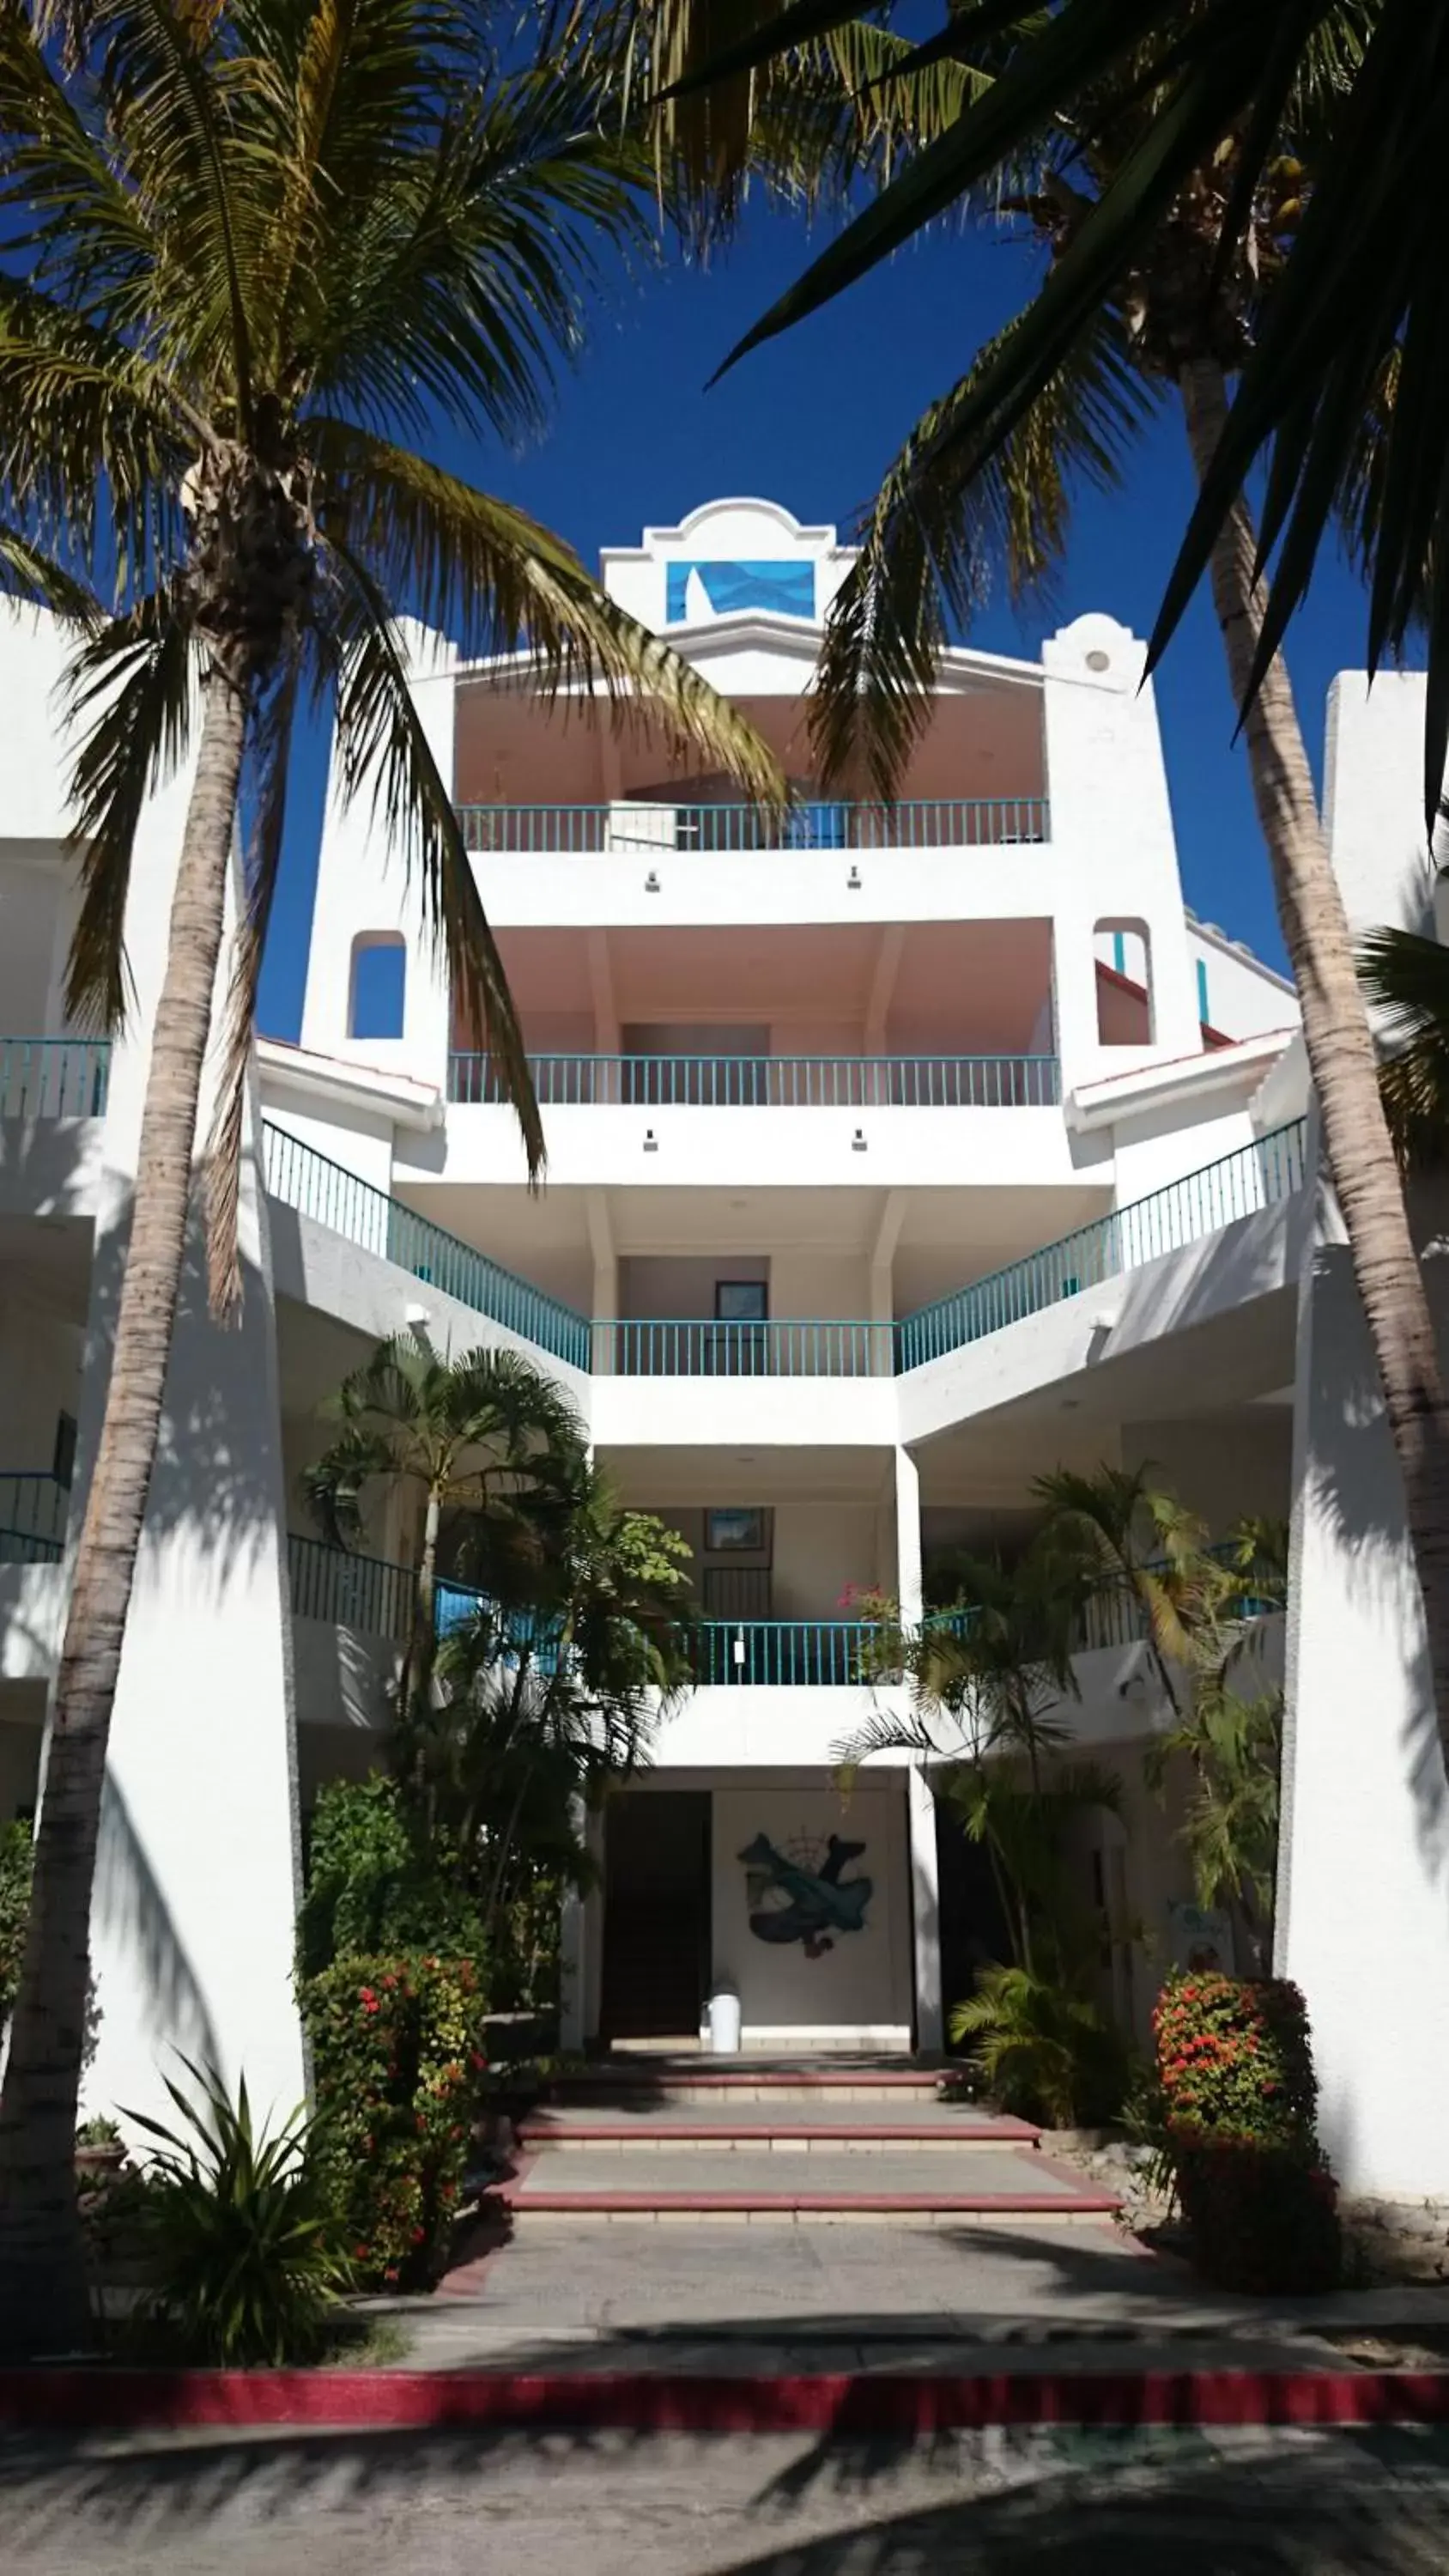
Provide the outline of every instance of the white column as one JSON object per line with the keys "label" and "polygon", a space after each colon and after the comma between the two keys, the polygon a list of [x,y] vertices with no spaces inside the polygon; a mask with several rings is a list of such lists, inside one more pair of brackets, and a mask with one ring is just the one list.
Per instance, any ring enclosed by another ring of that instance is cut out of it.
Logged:
{"label": "white column", "polygon": [[[1305,1992],[1320,2083],[1322,2135],[1341,2182],[1350,2189],[1398,2199],[1443,2195],[1449,2171],[1449,1790],[1435,1725],[1421,1601],[1407,1542],[1400,1477],[1338,1212],[1322,1184],[1301,1261],[1295,1399],[1294,1494],[1277,1966]],[[1428,879],[1421,808],[1423,682],[1385,675],[1369,694],[1361,674],[1337,683],[1329,722],[1328,801],[1334,862],[1355,931],[1384,920],[1426,926]],[[1446,1294],[1433,1261],[1425,1271],[1445,1347]],[[1418,1229],[1443,1237],[1443,1193],[1434,1223]]]}
{"label": "white column", "polygon": [[[83,2089],[89,2110],[133,2109],[175,2119],[161,2079],[183,2076],[175,2052],[216,2065],[231,2086],[244,2070],[256,2115],[290,2111],[304,2093],[303,2051],[290,1980],[298,1880],[296,1756],[276,1330],[265,1200],[257,1179],[258,1117],[254,1090],[245,1117],[240,1228],[244,1294],[239,1320],[221,1329],[208,1316],[204,1245],[198,1210],[188,1238],[177,1325],[114,1705],[91,1932],[100,2024],[98,2056]],[[147,1070],[188,783],[180,779],[146,813],[138,842],[125,938],[136,993],[127,1033],[113,1055],[96,1228],[72,1530],[78,1532],[103,1413]],[[204,1077],[200,1137],[206,1139],[215,1059]]]}
{"label": "white column", "polygon": [[[939,2053],[944,2043],[939,1921],[939,1899],[935,1801],[926,1770],[913,1760],[906,1773],[912,1911],[916,2044],[922,2053]],[[897,1558],[897,1591],[902,1623],[916,1628],[923,1614],[919,1476],[915,1461],[903,1446],[895,1451]]]}

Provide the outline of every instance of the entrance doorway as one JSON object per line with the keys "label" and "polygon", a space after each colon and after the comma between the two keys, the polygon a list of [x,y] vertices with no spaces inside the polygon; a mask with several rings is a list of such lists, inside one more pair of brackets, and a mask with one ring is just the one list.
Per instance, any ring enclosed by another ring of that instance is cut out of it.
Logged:
{"label": "entrance doorway", "polygon": [[711,1956],[711,1799],[709,1791],[646,1791],[619,1793],[606,1809],[603,1947],[600,2034],[604,2040],[698,2040]]}
{"label": "entrance doorway", "polygon": [[1013,1957],[1008,1931],[985,1846],[968,1838],[958,1818],[942,1798],[936,1804],[938,1879],[938,1910],[943,2006],[947,2026],[953,2006],[971,1996],[979,1967]]}

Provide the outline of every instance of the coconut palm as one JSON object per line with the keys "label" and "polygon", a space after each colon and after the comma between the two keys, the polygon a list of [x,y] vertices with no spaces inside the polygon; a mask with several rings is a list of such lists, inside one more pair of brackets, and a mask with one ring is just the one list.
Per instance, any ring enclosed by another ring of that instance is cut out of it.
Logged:
{"label": "coconut palm", "polygon": [[[470,0],[241,0],[223,12],[164,0],[75,0],[42,23],[13,8],[0,28],[0,415],[0,581],[84,619],[69,673],[82,896],[67,999],[74,1016],[116,1023],[125,999],[123,932],[133,835],[149,789],[183,755],[195,759],[155,1024],[106,1411],[75,1563],[36,1853],[36,1893],[0,2111],[0,2319],[13,2339],[76,2333],[83,2279],[69,2170],[87,1969],[87,1929],[107,1734],[157,1433],[189,1211],[198,1108],[239,809],[253,821],[211,1158],[211,1269],[218,1304],[236,1295],[236,1175],[251,1008],[281,845],[289,753],[299,708],[316,707],[334,724],[340,792],[371,794],[399,855],[413,866],[460,1005],[494,1055],[536,1171],[543,1146],[518,1027],[448,794],[410,697],[398,616],[413,613],[470,656],[523,646],[544,683],[612,701],[762,794],[778,787],[774,765],[745,721],[609,600],[550,532],[437,461],[437,438],[513,437],[542,423],[554,364],[577,345],[582,295],[603,259],[637,239],[646,159],[601,123],[600,99],[564,12],[520,13],[547,41],[531,64],[506,13]],[[106,589],[102,616],[77,573]]]}
{"label": "coconut palm", "polygon": [[402,1770],[411,1767],[424,1731],[437,1649],[438,1544],[445,1514],[472,1516],[501,1523],[526,1559],[538,1554],[533,1532],[539,1512],[566,1506],[584,1466],[584,1429],[573,1406],[556,1382],[519,1354],[505,1348],[479,1348],[457,1356],[437,1354],[424,1337],[409,1330],[385,1341],[340,1386],[325,1410],[341,1427],[322,1455],[302,1472],[302,1491],[323,1539],[335,1547],[355,1547],[364,1536],[369,1505],[401,1491],[416,1523],[413,1617],[396,1701]]}
{"label": "coconut palm", "polygon": [[[730,360],[822,305],[946,211],[1018,212],[1050,250],[1041,289],[919,422],[865,518],[862,553],[833,608],[812,714],[826,777],[863,765],[878,794],[892,795],[922,722],[940,650],[1000,576],[1019,598],[1061,560],[1074,486],[1121,487],[1137,437],[1166,401],[1176,400],[1203,492],[1153,646],[1159,652],[1196,574],[1207,570],[1304,1026],[1323,1134],[1403,1479],[1407,1523],[1421,1585],[1441,1743],[1449,1758],[1449,1402],[1383,1107],[1344,905],[1331,865],[1280,640],[1332,514],[1375,573],[1369,656],[1375,661],[1427,616],[1432,640],[1427,780],[1437,799],[1449,729],[1449,589],[1434,590],[1432,565],[1449,554],[1436,456],[1440,241],[1410,183],[1407,128],[1449,96],[1449,71],[1397,0],[1295,0],[1291,10],[1245,11],[1233,0],[1146,0],[1142,10],[1071,0],[1055,11],[964,1],[941,36],[910,54],[896,81],[951,59],[975,75],[976,93],[948,128],[915,154],[734,350]],[[853,15],[826,0],[750,8],[745,40],[709,60],[710,26],[682,0],[659,0],[688,22],[675,50],[699,64],[695,80],[733,79]],[[1252,455],[1279,434],[1261,540],[1241,487]],[[1286,537],[1271,596],[1261,579],[1262,555]],[[1386,62],[1423,83],[1390,98]],[[1375,190],[1371,222],[1358,220],[1366,172]],[[1418,321],[1415,370],[1407,368],[1409,318]],[[1228,382],[1242,380],[1229,433]]]}

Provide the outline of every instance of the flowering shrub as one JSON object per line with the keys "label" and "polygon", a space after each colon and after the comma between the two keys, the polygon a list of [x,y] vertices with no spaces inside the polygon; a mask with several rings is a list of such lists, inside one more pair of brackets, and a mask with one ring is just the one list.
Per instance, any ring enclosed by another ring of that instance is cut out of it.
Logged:
{"label": "flowering shrub", "polygon": [[1153,2017],[1166,2150],[1198,2262],[1206,2275],[1227,2287],[1266,2292],[1310,2291],[1332,2287],[1341,2262],[1335,2186],[1317,2141],[1316,2092],[1305,2006],[1297,1988],[1281,1979],[1247,1982],[1202,1972],[1169,1980]]}
{"label": "flowering shrub", "polygon": [[344,1958],[300,1986],[301,2011],[312,2043],[317,2105],[323,2123],[321,2152],[348,2223],[347,2251],[359,2281],[373,2287],[411,2287],[436,2277],[446,2250],[466,2168],[471,2109],[486,2062],[477,2041],[486,2002],[472,1960],[413,1954]]}

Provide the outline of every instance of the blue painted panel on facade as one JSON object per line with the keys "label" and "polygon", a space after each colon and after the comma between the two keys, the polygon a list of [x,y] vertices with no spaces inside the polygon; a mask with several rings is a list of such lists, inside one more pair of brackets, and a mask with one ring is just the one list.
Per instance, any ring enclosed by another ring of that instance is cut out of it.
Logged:
{"label": "blue painted panel on facade", "polygon": [[718,615],[755,608],[809,618],[815,614],[815,565],[811,562],[769,560],[671,562],[667,567],[666,615],[669,623],[684,622],[693,612],[689,600],[690,577],[697,576],[710,612]]}

